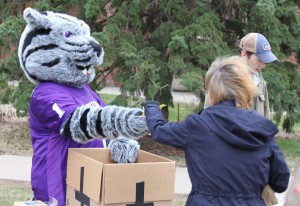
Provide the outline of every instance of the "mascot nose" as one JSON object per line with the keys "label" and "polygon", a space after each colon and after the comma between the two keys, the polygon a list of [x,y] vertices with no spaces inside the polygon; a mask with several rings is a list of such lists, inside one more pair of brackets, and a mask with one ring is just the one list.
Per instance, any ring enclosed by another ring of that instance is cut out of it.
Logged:
{"label": "mascot nose", "polygon": [[102,50],[102,49],[101,45],[94,41],[90,41],[90,43],[89,43],[97,53],[97,56],[100,57]]}

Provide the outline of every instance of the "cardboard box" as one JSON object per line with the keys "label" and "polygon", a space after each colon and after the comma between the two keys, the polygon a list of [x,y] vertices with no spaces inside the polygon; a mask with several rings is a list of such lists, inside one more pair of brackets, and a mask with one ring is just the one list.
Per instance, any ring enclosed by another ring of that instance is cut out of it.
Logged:
{"label": "cardboard box", "polygon": [[14,206],[46,206],[48,205],[40,201],[36,200],[37,201],[28,201],[18,202],[14,202]]}
{"label": "cardboard box", "polygon": [[143,151],[139,150],[138,155],[137,162],[128,164],[118,164],[110,160],[110,149],[91,148],[87,149],[79,148],[77,149],[69,149],[68,157],[67,176],[67,194],[66,205],[71,206],[89,205],[90,206],[133,206],[137,205],[152,206],[172,206],[174,196],[175,174],[175,162],[165,158]]}

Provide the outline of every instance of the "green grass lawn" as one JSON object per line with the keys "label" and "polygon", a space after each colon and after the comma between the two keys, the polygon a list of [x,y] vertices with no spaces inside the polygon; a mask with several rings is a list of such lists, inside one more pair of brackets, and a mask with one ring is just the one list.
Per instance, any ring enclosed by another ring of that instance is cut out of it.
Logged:
{"label": "green grass lawn", "polygon": [[300,132],[300,123],[296,123],[293,129],[294,129],[295,132]]}
{"label": "green grass lawn", "polygon": [[300,139],[277,139],[277,142],[279,146],[285,157],[291,171],[292,176],[294,172],[295,171],[297,162],[299,162],[300,160]]}
{"label": "green grass lawn", "polygon": [[189,114],[195,113],[195,110],[196,106],[195,105],[191,105],[182,103],[176,103],[175,102],[174,107],[169,107],[169,121],[173,122],[180,121],[184,120]]}
{"label": "green grass lawn", "polygon": [[[187,117],[189,113],[190,114],[195,112],[194,111],[196,107],[197,106],[193,105],[182,103],[174,103],[174,107],[169,107],[169,121],[174,122],[180,121]],[[128,105],[129,106],[142,108],[140,105],[140,103],[145,99],[139,98],[134,98],[136,99],[130,98],[129,99],[127,103]],[[100,94],[100,95],[104,102],[108,105],[112,103],[116,97],[116,95],[104,94]]]}
{"label": "green grass lawn", "polygon": [[3,206],[13,206],[14,204],[14,202],[23,201],[27,201],[32,199],[33,198],[33,194],[31,190],[30,184],[31,183],[22,181],[6,180],[0,180],[0,205]]}

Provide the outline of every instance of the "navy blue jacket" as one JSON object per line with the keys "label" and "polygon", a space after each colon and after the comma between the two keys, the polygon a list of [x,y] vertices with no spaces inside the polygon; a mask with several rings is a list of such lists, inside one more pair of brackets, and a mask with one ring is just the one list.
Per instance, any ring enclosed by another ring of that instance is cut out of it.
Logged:
{"label": "navy blue jacket", "polygon": [[181,149],[185,151],[185,158],[192,186],[186,205],[191,206],[209,206],[214,205],[222,206],[258,206],[265,205],[264,201],[261,196],[264,188],[268,183],[275,192],[283,192],[287,189],[290,173],[283,155],[275,141],[274,135],[278,132],[277,128],[272,122],[258,114],[256,111],[236,108],[234,101],[226,101],[210,107],[197,114],[190,115],[183,121],[179,123],[167,123],[164,119],[163,115],[160,109],[157,105],[151,104],[146,105],[145,109],[147,122],[152,138],[161,143],[173,146]]}

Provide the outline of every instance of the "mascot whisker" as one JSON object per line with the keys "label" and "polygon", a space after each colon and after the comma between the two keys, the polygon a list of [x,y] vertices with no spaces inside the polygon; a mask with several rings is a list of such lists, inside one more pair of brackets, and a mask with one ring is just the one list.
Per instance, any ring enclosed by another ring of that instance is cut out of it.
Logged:
{"label": "mascot whisker", "polygon": [[21,67],[27,77],[32,83],[37,84],[30,99],[29,112],[30,130],[32,142],[33,154],[31,177],[32,188],[34,193],[34,199],[48,201],[50,196],[58,200],[58,205],[65,205],[67,153],[68,148],[92,147],[104,147],[108,145],[111,149],[111,158],[118,163],[135,162],[139,145],[136,140],[148,134],[148,128],[141,108],[129,108],[114,106],[106,106],[102,100],[88,85],[95,77],[95,66],[103,63],[104,52],[103,48],[90,34],[90,28],[85,22],[69,15],[51,12],[52,11],[41,12],[28,7],[24,12],[24,18],[27,24],[22,34],[19,44],[18,54]]}

